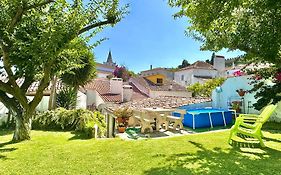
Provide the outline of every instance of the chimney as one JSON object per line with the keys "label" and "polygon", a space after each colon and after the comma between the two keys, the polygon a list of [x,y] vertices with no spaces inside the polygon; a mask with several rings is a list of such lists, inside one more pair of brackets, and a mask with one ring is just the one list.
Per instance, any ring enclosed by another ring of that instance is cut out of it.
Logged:
{"label": "chimney", "polygon": [[219,75],[222,75],[225,70],[225,57],[223,56],[215,55],[213,65],[214,68],[218,70]]}
{"label": "chimney", "polygon": [[123,88],[123,102],[127,102],[131,100],[133,93],[133,87],[129,85],[124,85]]}
{"label": "chimney", "polygon": [[151,71],[153,67],[151,66],[153,65],[150,65],[150,69]]}
{"label": "chimney", "polygon": [[110,80],[110,93],[113,94],[121,94],[122,96],[123,92],[123,79],[121,78],[113,78],[111,79]]}

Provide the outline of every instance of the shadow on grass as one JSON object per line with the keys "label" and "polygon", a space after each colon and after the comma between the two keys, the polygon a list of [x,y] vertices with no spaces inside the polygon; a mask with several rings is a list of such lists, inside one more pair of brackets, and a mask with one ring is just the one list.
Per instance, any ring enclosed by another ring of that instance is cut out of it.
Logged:
{"label": "shadow on grass", "polygon": [[7,159],[5,155],[1,154],[7,152],[11,152],[17,150],[17,148],[2,148],[7,145],[13,144],[16,142],[9,141],[8,142],[0,143],[0,159]]}
{"label": "shadow on grass", "polygon": [[[145,175],[167,175],[174,174],[178,175],[199,174],[212,174],[216,175],[225,174],[278,174],[280,173],[281,151],[271,148],[267,147],[262,149],[258,148],[240,148],[234,147],[226,149],[222,149],[218,147],[211,149],[206,148],[200,143],[189,141],[189,143],[196,147],[197,151],[194,153],[189,153],[173,154],[169,156],[161,154],[160,156],[164,157],[165,161],[164,161],[156,168],[152,168],[144,172]],[[278,142],[276,147],[281,146]]]}
{"label": "shadow on grass", "polygon": [[92,139],[86,134],[81,132],[75,131],[73,131],[70,133],[75,135],[67,140],[85,140]]}

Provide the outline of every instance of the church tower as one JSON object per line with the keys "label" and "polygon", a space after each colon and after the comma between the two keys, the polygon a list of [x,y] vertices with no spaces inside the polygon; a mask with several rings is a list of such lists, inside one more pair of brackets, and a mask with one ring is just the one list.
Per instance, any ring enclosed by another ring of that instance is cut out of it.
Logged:
{"label": "church tower", "polygon": [[112,58],[111,49],[108,54],[107,61],[103,63],[105,64],[104,65],[114,66],[115,68],[116,64],[117,63],[114,63]]}

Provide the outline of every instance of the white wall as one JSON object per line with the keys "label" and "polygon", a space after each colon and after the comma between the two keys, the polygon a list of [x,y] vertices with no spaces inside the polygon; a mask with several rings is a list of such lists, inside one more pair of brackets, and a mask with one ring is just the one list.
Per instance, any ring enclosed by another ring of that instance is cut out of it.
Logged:
{"label": "white wall", "polygon": [[76,110],[77,109],[86,109],[87,107],[87,98],[86,94],[85,94],[80,91],[78,91],[77,94]]}
{"label": "white wall", "polygon": [[[222,88],[222,92],[217,94],[216,90],[213,90],[212,95],[212,106],[215,108],[220,108],[227,109],[230,107],[230,103],[233,101],[239,101],[243,99],[238,95],[239,94],[235,91],[239,89],[248,90],[252,89],[252,85],[249,84],[250,80],[248,78],[251,76],[241,76],[239,77],[233,77],[229,78],[225,81],[221,87]],[[254,94],[246,93],[244,97],[245,105],[245,111],[241,111],[243,112],[248,113],[259,113],[259,111],[255,110],[252,106],[256,101]],[[241,109],[243,110],[243,106]]]}
{"label": "white wall", "polygon": [[[183,86],[188,86],[193,84],[197,82],[201,83],[205,83],[204,82],[201,78],[197,78],[193,76],[206,76],[214,78],[218,76],[218,72],[216,70],[200,69],[186,69],[188,70],[183,70],[176,72],[175,73],[175,81],[179,84]],[[183,74],[184,78],[184,80],[181,79]]]}
{"label": "white wall", "polygon": [[[188,70],[184,70],[176,72],[175,72],[174,76],[175,76],[174,78],[175,82],[176,82],[181,85],[183,86],[187,86],[191,84],[192,74],[193,76],[193,70],[191,69],[186,69]],[[182,79],[182,74],[184,77],[183,81]]]}
{"label": "white wall", "polygon": [[107,78],[108,75],[112,75],[109,73],[107,73],[97,72],[97,78]]}
{"label": "white wall", "polygon": [[93,90],[87,90],[86,94],[87,98],[87,106],[90,105],[95,104],[95,106],[99,106],[101,104],[105,103],[103,99],[102,99],[97,91]]}

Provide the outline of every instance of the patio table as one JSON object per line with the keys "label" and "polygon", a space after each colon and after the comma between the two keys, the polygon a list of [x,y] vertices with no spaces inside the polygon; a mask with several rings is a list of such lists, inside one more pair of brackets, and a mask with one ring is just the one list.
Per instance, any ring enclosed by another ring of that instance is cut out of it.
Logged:
{"label": "patio table", "polygon": [[152,119],[155,120],[156,131],[159,131],[162,124],[165,124],[165,128],[167,131],[168,127],[168,123],[167,119],[168,113],[169,115],[172,111],[173,113],[173,109],[156,108],[143,108],[143,110],[147,111]]}

